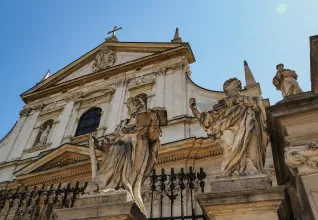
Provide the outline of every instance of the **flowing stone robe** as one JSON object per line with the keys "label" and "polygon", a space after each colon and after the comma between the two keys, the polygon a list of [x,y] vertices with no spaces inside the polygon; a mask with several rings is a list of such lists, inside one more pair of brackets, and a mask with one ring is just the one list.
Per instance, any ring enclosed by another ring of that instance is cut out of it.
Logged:
{"label": "flowing stone robe", "polygon": [[121,121],[116,130],[116,138],[111,145],[107,145],[104,148],[104,153],[103,162],[94,180],[99,185],[99,190],[124,189],[130,192],[143,212],[146,213],[146,211],[141,196],[141,186],[143,182],[150,174],[153,168],[157,158],[160,145],[160,141],[159,139],[161,135],[160,124],[160,120],[163,121],[167,119],[162,119],[162,110],[148,109],[143,109],[137,113],[135,118]]}
{"label": "flowing stone robe", "polygon": [[280,90],[282,93],[283,98],[284,98],[289,95],[296,94],[303,92],[299,85],[297,81],[298,76],[295,71],[287,69],[282,69],[284,70],[278,70],[274,78],[273,79],[273,83],[277,90]]}
{"label": "flowing stone robe", "polygon": [[261,100],[257,97],[252,98],[248,96],[240,95],[236,97],[228,97],[225,99],[221,100],[214,106],[212,111],[204,112],[197,115],[201,125],[207,133],[207,135],[213,139],[219,139],[219,142],[223,149],[223,158],[221,166],[221,176],[229,176],[235,173],[241,175],[252,175],[265,173],[263,169],[265,161],[265,156],[267,144],[266,119],[266,115],[265,108]]}

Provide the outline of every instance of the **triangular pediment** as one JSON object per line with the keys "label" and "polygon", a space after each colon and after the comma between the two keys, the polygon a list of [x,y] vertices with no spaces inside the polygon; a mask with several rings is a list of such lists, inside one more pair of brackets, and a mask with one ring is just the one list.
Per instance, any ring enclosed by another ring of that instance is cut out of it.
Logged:
{"label": "triangular pediment", "polygon": [[[115,52],[114,61],[109,67],[115,67],[121,64],[122,64],[136,60],[153,54],[155,53],[135,52],[123,52],[117,51],[119,52]],[[94,67],[96,63],[96,59],[94,59],[76,71],[58,82],[55,84],[60,84],[86,75],[93,74],[95,73]]]}
{"label": "triangular pediment", "polygon": [[190,47],[188,43],[151,43],[129,42],[104,42],[89,52],[38,84],[21,95],[22,99],[27,103],[28,102],[55,92],[65,91],[73,87],[80,85],[84,82],[86,83],[138,68],[142,66],[148,65],[173,57],[182,55],[187,57],[189,63],[195,62],[195,60]]}
{"label": "triangular pediment", "polygon": [[[48,153],[44,155],[39,159],[19,170],[15,174],[16,177],[22,176],[34,173],[39,173],[43,171],[46,171],[55,169],[59,169],[63,167],[70,166],[83,161],[89,161],[90,157],[89,148],[85,146],[74,145],[70,144],[65,144]],[[97,151],[97,156],[100,156],[100,151]]]}

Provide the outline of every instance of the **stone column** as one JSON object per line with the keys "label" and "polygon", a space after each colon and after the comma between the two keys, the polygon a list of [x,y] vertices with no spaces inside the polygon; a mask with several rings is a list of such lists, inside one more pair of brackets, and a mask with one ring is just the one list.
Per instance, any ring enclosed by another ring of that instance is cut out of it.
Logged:
{"label": "stone column", "polygon": [[174,110],[173,117],[175,118],[185,115],[185,106],[186,102],[185,97],[186,94],[184,86],[185,84],[185,74],[183,70],[183,64],[181,63],[175,67],[174,68],[174,78],[173,82],[174,84],[173,88],[174,102]]}
{"label": "stone column", "polygon": [[106,102],[108,103],[103,103],[101,107],[102,107],[103,110],[102,113],[99,126],[97,129],[97,137],[99,137],[103,136],[105,131],[107,128],[107,121],[109,114],[109,105],[110,105],[108,101]]}
{"label": "stone column", "polygon": [[59,147],[62,142],[63,137],[66,131],[69,120],[71,116],[72,111],[74,107],[74,103],[75,103],[74,99],[69,99],[64,108],[58,119],[59,123],[57,124],[56,125],[56,129],[54,129],[54,133],[52,137],[52,146],[50,147],[54,148]]}
{"label": "stone column", "polygon": [[258,175],[260,176],[242,177],[227,177],[215,179],[211,183],[211,192],[197,195],[196,198],[205,214],[210,220],[233,220],[231,219],[240,220],[267,220],[290,219],[288,212],[286,210],[287,207],[284,201],[285,199],[285,186],[272,187],[269,178],[265,175]]}
{"label": "stone column", "polygon": [[111,107],[108,123],[107,134],[113,133],[118,124],[118,120],[120,120],[121,109],[121,105],[124,101],[125,84],[124,82],[120,82],[116,85],[118,86],[115,91],[113,98],[111,102]]}
{"label": "stone column", "polygon": [[41,110],[43,106],[36,106],[34,107],[33,108],[29,110],[30,114],[23,114],[22,118],[23,117],[25,117],[23,125],[17,138],[7,159],[8,161],[10,160],[19,159],[22,155],[23,151],[25,148],[27,144],[27,142],[31,134],[39,116]]}
{"label": "stone column", "polygon": [[76,121],[78,117],[78,113],[80,104],[80,102],[76,102],[74,105],[71,115],[69,119],[69,121],[64,135],[62,143],[70,143],[71,141],[71,136],[72,138],[75,134],[75,129],[76,129],[75,125],[77,125]]}
{"label": "stone column", "polygon": [[161,69],[156,72],[157,77],[156,78],[156,85],[155,83],[156,89],[155,106],[156,107],[162,107],[164,106],[164,102],[165,84],[165,75],[166,69]]}
{"label": "stone column", "polygon": [[1,146],[0,151],[0,162],[2,162],[6,161],[12,151],[17,138],[19,137],[20,132],[22,129],[27,117],[29,113],[27,110],[22,110],[20,113],[20,117],[15,126],[10,134],[10,136],[6,137],[9,139]]}
{"label": "stone column", "polygon": [[100,219],[115,220],[147,220],[146,216],[141,212],[138,206],[127,191],[123,190],[118,191],[106,193],[98,193],[91,195],[84,195],[75,202],[75,207],[73,208],[60,209],[53,211],[59,220],[79,220],[86,219],[95,220]]}

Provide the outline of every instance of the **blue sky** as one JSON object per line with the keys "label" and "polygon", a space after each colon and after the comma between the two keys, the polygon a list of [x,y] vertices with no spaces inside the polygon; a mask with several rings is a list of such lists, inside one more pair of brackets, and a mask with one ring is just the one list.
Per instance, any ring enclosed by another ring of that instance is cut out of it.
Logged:
{"label": "blue sky", "polygon": [[256,80],[261,83],[264,98],[269,98],[272,105],[281,99],[281,95],[272,84],[272,79],[276,71],[276,64],[284,63],[286,68],[295,70],[299,76],[299,83],[304,91],[310,90],[309,41],[309,36],[318,34],[318,0],[209,0],[205,1],[167,0],[153,1],[149,0],[139,1],[109,1],[103,0],[85,1],[81,0],[27,1],[3,1],[0,6],[1,84],[0,90],[1,98],[0,118],[1,116],[0,137],[1,139],[13,126],[23,105],[19,95],[31,87],[42,78],[48,69],[54,73],[104,41],[107,32],[116,25],[124,27],[117,35],[120,41],[152,42],[168,42],[172,39],[175,28],[179,27],[183,41],[189,42],[196,58],[196,62],[191,65],[192,79],[202,87],[215,90],[222,90],[222,85],[225,80],[231,77],[236,77],[244,81],[243,60],[247,60]]}

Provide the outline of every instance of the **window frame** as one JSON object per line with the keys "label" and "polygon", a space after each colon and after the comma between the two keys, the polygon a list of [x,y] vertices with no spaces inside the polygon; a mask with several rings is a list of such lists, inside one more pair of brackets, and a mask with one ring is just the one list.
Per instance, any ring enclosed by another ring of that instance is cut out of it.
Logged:
{"label": "window frame", "polygon": [[74,137],[75,137],[87,134],[93,132],[95,132],[99,126],[101,118],[102,113],[102,109],[98,107],[94,107],[89,109],[82,114],[79,120]]}

